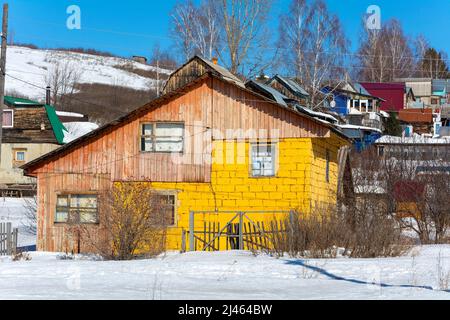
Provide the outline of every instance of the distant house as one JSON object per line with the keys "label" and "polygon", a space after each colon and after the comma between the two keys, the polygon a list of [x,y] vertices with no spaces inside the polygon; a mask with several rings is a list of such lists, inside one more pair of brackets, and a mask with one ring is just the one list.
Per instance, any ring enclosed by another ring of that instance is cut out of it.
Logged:
{"label": "distant house", "polygon": [[408,102],[415,99],[412,94],[416,94],[414,88],[411,90],[407,89],[405,83],[385,83],[365,82],[361,82],[361,84],[370,94],[374,95],[383,99],[384,101],[381,102],[380,109],[387,112],[397,112],[402,109],[406,108]]}
{"label": "distant house", "polygon": [[33,193],[36,185],[35,179],[23,176],[23,171],[19,168],[24,164],[37,158],[57,148],[63,144],[64,134],[64,127],[56,114],[55,110],[52,106],[44,105],[34,101],[9,96],[5,96],[4,102],[3,121],[2,153],[0,167],[0,188],[3,194],[18,195],[28,195]]}
{"label": "distant house", "polygon": [[[349,145],[349,139],[331,124],[289,107],[282,93],[276,93],[272,87],[251,82],[245,83],[226,69],[200,57],[194,57],[172,74],[166,84],[163,95],[130,113],[46,155],[24,165],[25,175],[38,178],[38,250],[87,252],[94,251],[80,234],[72,234],[73,223],[88,225],[93,234],[99,234],[108,211],[101,208],[102,194],[114,183],[145,183],[168,201],[166,211],[170,222],[167,237],[168,249],[181,250],[183,243],[182,236],[190,227],[205,231],[208,224],[219,223],[225,227],[230,220],[230,212],[255,212],[251,219],[256,223],[273,217],[273,211],[287,211],[295,209],[310,213],[314,208],[336,203],[339,181],[343,167],[340,163],[341,148]],[[195,223],[191,218],[197,211],[202,219]],[[197,243],[189,240],[188,247]]]}
{"label": "distant house", "polygon": [[434,116],[432,108],[425,108],[423,109],[404,109],[399,111],[398,115],[398,119],[404,126],[410,125],[413,130],[408,133],[407,136],[411,135],[414,132],[420,134],[430,134],[433,130]]}
{"label": "distant house", "polygon": [[290,99],[296,100],[303,106],[307,106],[308,104],[309,95],[305,89],[294,79],[288,78],[280,75],[276,75],[268,80],[265,84],[275,89]]}
{"label": "distant house", "polygon": [[363,150],[369,146],[377,139],[381,136],[384,128],[384,123],[385,113],[380,112],[380,105],[384,100],[381,98],[371,94],[359,83],[351,83],[349,82],[338,88],[327,86],[321,89],[322,93],[329,96],[332,101],[328,101],[331,110],[335,111],[344,118],[346,123],[339,126],[345,134],[354,141],[354,145],[357,151]]}
{"label": "distant house", "polygon": [[416,102],[409,105],[410,108],[439,108],[446,105],[450,105],[450,79],[442,79],[420,78],[401,78],[395,80],[404,82],[406,86],[412,89],[416,98]]}

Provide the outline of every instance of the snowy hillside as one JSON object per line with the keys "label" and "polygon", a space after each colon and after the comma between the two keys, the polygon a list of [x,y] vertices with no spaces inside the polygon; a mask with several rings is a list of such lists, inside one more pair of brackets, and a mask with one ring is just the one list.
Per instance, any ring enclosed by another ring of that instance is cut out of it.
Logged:
{"label": "snowy hillside", "polygon": [[[146,90],[154,85],[155,80],[150,78],[144,77],[132,72],[123,69],[137,69],[156,72],[156,68],[152,66],[146,65],[133,61],[125,59],[113,57],[106,57],[80,53],[72,52],[38,49],[32,49],[24,47],[10,46],[7,51],[6,82],[6,88],[7,92],[14,91],[36,100],[43,100],[45,96],[44,90],[37,87],[46,88],[46,83],[45,79],[52,73],[58,63],[67,63],[76,70],[80,72],[79,83],[96,83],[110,85],[118,85],[138,90]],[[170,74],[171,71],[164,69],[159,69],[162,74]],[[28,84],[14,78],[20,79],[30,83]]]}

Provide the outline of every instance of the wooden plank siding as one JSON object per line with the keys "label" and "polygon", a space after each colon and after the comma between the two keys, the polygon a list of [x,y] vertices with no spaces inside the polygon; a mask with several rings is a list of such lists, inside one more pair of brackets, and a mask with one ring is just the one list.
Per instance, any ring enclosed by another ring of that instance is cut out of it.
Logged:
{"label": "wooden plank siding", "polygon": [[[162,104],[99,132],[88,139],[78,142],[61,153],[42,159],[26,172],[37,177],[38,187],[38,250],[55,251],[73,250],[82,244],[77,243],[76,235],[69,231],[70,226],[54,224],[54,218],[56,203],[56,194],[63,192],[77,193],[100,192],[109,188],[114,181],[190,182],[211,182],[211,148],[205,148],[215,139],[222,139],[227,129],[237,130],[264,129],[279,129],[279,138],[288,138],[330,137],[330,131],[328,127],[305,116],[292,112],[232,83],[211,76],[190,87],[181,95],[175,96]],[[176,156],[166,153],[140,153],[140,124],[149,121],[185,122],[185,151],[182,155]],[[179,163],[180,157],[190,160]]]}
{"label": "wooden plank siding", "polygon": [[[210,150],[205,149],[212,139],[223,139],[227,130],[243,130],[245,134],[250,129],[279,130],[279,136],[283,138],[328,137],[330,133],[329,128],[308,118],[265,100],[260,96],[216,78],[209,78],[198,84],[185,94],[175,98],[161,106],[105,132],[75,148],[34,170],[31,174],[52,173],[110,174],[112,181],[196,182],[210,182]],[[172,121],[185,123],[185,152],[181,155],[162,153],[141,153],[139,143],[141,122]],[[243,138],[251,138],[254,136],[246,136]]]}

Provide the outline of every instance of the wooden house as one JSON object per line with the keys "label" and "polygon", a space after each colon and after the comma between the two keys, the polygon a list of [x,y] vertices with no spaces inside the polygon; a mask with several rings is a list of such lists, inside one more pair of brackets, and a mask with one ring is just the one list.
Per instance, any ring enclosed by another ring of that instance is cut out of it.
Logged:
{"label": "wooden house", "polygon": [[63,126],[56,114],[54,108],[48,105],[43,105],[31,100],[5,96],[3,116],[3,124],[2,153],[0,168],[0,188],[3,194],[12,195],[27,195],[35,193],[35,179],[23,176],[23,172],[19,167],[29,161],[31,161],[59,147],[63,142],[64,135],[63,130]]}
{"label": "wooden house", "polygon": [[[80,199],[86,197],[92,200],[90,210],[94,210],[95,217],[87,219],[79,216],[79,221],[90,224],[93,229],[102,226],[102,216],[107,213],[101,210],[102,191],[109,189],[113,183],[130,182],[144,182],[169,200],[171,216],[171,225],[168,231],[167,244],[169,249],[180,249],[182,245],[182,233],[189,228],[190,211],[208,211],[213,213],[204,216],[195,223],[226,222],[229,218],[224,211],[269,211],[297,209],[309,213],[314,207],[336,203],[339,171],[338,160],[338,149],[349,144],[347,138],[331,125],[296,111],[250,89],[238,78],[222,67],[199,57],[194,57],[171,75],[164,89],[164,95],[120,118],[23,166],[26,175],[38,178],[38,250],[53,251],[91,251],[80,236],[72,234],[67,222],[68,216],[79,214],[83,200],[58,212],[57,205],[63,198]],[[254,214],[254,220],[264,219],[262,214]]]}

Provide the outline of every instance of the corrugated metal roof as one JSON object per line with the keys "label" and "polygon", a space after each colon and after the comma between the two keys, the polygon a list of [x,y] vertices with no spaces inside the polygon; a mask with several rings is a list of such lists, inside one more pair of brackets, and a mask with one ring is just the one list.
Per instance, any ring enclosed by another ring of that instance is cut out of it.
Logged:
{"label": "corrugated metal roof", "polygon": [[258,90],[262,91],[271,96],[273,100],[282,105],[286,107],[288,106],[285,100],[285,99],[289,99],[288,98],[278,91],[267,85],[251,80],[250,80],[244,85],[247,87],[256,88],[256,90]]}
{"label": "corrugated metal roof", "polygon": [[353,86],[355,88],[356,92],[366,95],[370,96],[371,94],[359,83],[354,83]]}
{"label": "corrugated metal roof", "polygon": [[283,84],[291,91],[295,94],[302,95],[300,96],[308,97],[309,95],[304,88],[299,85],[295,80],[288,78],[283,77],[279,75],[275,75],[272,79],[267,82],[268,83],[269,83],[274,79],[276,78],[277,79]]}
{"label": "corrugated metal roof", "polygon": [[242,87],[246,87],[243,81],[229,71],[223,67],[213,63],[213,62],[206,59],[200,56],[196,56],[200,59],[210,67],[220,74],[225,80],[232,81]]}

